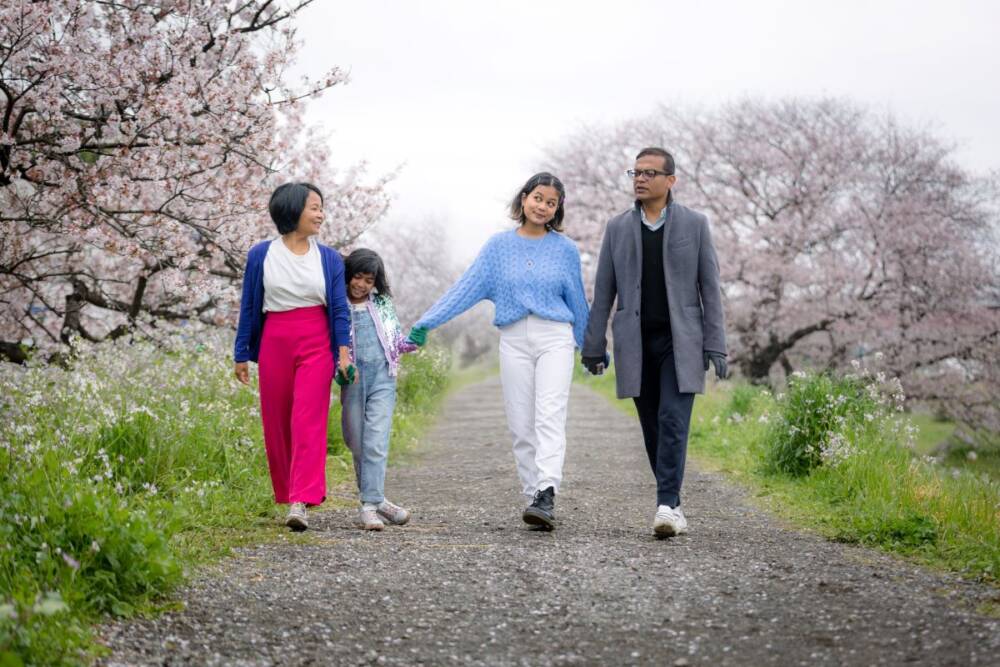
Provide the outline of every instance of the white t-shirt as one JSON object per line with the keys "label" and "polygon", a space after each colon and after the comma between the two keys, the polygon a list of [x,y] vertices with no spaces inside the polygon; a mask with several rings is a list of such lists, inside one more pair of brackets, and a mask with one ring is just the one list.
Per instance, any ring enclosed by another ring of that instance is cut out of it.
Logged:
{"label": "white t-shirt", "polygon": [[309,249],[305,255],[295,255],[279,237],[270,243],[264,262],[264,303],[263,307],[265,312],[280,312],[305,307],[326,305],[326,291],[324,275],[318,243],[313,239],[309,239]]}

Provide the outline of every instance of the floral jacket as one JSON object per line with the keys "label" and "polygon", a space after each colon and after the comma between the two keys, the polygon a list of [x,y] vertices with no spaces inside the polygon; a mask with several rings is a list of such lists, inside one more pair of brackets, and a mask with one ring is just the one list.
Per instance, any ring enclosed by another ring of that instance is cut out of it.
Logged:
{"label": "floral jacket", "polygon": [[[367,309],[373,320],[379,340],[385,353],[389,366],[390,376],[396,377],[398,373],[400,358],[404,354],[416,351],[419,346],[408,341],[403,333],[391,299],[383,295],[370,295],[367,304]],[[354,323],[352,317],[350,343],[351,357],[354,362]]]}

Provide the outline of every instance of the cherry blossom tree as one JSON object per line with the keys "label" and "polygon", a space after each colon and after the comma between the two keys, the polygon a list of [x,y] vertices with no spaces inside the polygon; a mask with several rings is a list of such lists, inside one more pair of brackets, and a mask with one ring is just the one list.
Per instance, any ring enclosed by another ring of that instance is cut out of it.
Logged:
{"label": "cherry blossom tree", "polygon": [[[838,98],[810,101],[792,99],[774,102],[746,100],[711,110],[662,108],[655,114],[607,128],[587,128],[550,150],[549,166],[565,180],[568,191],[568,218],[584,232],[578,237],[585,251],[596,252],[605,221],[631,204],[630,185],[624,173],[642,146],[662,145],[675,154],[678,178],[677,200],[709,215],[721,265],[732,359],[745,376],[758,383],[774,374],[801,366],[841,368],[855,358],[880,352],[885,370],[903,377],[911,394],[931,396],[948,393],[943,382],[961,375],[967,386],[990,386],[988,367],[976,361],[996,345],[1000,329],[996,297],[998,274],[995,237],[998,195],[997,179],[972,174],[954,161],[952,147],[929,131],[911,127]],[[987,394],[995,404],[998,385],[993,384]]]}
{"label": "cherry blossom tree", "polygon": [[0,8],[0,356],[22,361],[25,343],[43,350],[60,349],[77,337],[94,340],[179,321],[229,325],[245,254],[252,241],[274,234],[266,212],[267,195],[278,180],[311,179],[327,194],[324,241],[343,246],[369,226],[387,210],[386,177],[368,179],[362,165],[339,175],[329,170],[326,138],[303,124],[303,112],[309,99],[347,79],[339,68],[293,86],[286,82],[297,48],[293,19],[312,0],[187,0],[51,0],[43,2],[12,0]]}

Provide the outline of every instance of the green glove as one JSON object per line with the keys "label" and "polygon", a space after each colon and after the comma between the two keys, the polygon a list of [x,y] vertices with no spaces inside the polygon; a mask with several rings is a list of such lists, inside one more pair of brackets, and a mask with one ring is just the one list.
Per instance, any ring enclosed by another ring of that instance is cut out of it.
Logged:
{"label": "green glove", "polygon": [[428,330],[424,327],[412,327],[409,333],[407,340],[412,343],[422,347],[426,343]]}
{"label": "green glove", "polygon": [[334,379],[339,386],[343,387],[354,383],[356,370],[353,364],[348,367],[346,377],[339,367]]}

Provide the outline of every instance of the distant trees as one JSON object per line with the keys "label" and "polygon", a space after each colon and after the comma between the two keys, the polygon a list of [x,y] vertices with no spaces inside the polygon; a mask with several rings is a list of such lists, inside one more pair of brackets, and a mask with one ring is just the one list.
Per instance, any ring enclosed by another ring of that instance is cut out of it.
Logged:
{"label": "distant trees", "polygon": [[550,167],[566,181],[571,218],[583,250],[596,253],[606,219],[632,203],[625,171],[643,145],[662,145],[675,154],[679,181],[674,191],[680,202],[708,214],[720,257],[733,362],[750,381],[763,382],[778,368],[788,372],[801,365],[841,369],[852,359],[880,353],[883,368],[902,377],[913,396],[942,399],[975,389],[981,401],[996,406],[999,386],[996,365],[1000,343],[1000,280],[997,238],[997,180],[974,175],[954,162],[951,147],[931,133],[838,99],[807,101],[793,99],[774,102],[746,100],[711,110],[661,108],[658,113],[606,128],[585,128],[550,150]]}

